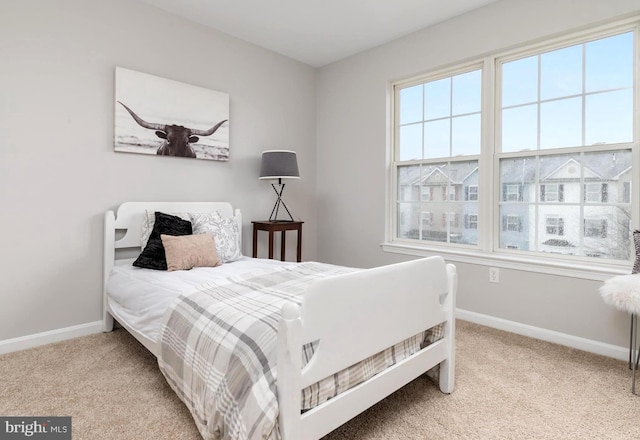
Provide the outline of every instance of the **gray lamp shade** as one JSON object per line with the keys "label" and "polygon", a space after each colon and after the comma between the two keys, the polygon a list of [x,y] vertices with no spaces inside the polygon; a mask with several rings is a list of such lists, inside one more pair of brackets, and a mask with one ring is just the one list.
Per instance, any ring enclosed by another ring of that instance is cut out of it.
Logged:
{"label": "gray lamp shade", "polygon": [[272,179],[295,178],[299,178],[299,172],[297,162],[296,154],[294,151],[286,150],[270,150],[262,152],[262,156],[261,167],[259,179]]}

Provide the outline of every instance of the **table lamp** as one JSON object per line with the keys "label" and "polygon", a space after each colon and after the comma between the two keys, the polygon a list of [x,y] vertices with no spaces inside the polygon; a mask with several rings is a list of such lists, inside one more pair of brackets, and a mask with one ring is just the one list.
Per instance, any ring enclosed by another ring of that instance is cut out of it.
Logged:
{"label": "table lamp", "polygon": [[[269,150],[262,153],[261,167],[260,172],[259,179],[265,180],[269,179],[273,180],[277,179],[279,188],[276,188],[275,183],[271,185],[277,195],[277,199],[268,221],[293,221],[293,217],[282,199],[282,195],[285,185],[281,179],[299,179],[299,173],[295,151],[285,150]],[[277,220],[280,207],[284,208],[289,216],[289,220]]]}

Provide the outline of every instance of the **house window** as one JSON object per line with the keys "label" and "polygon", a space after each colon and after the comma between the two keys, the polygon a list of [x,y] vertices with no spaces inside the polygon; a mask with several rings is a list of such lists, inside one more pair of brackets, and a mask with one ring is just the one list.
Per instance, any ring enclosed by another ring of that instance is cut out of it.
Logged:
{"label": "house window", "polygon": [[432,225],[433,219],[433,214],[430,212],[423,211],[421,214],[421,225],[423,229],[427,229]]}
{"label": "house window", "polygon": [[421,200],[424,201],[429,201],[433,199],[433,187],[423,186],[421,186]]}
{"label": "house window", "polygon": [[588,183],[584,185],[584,198],[585,202],[600,203],[606,203],[608,200],[608,183]]}
{"label": "house window", "polygon": [[545,184],[540,186],[540,200],[543,202],[564,202],[564,184]]}
{"label": "house window", "polygon": [[521,216],[517,215],[504,215],[502,221],[502,231],[518,232],[522,231],[522,220]]}
{"label": "house window", "polygon": [[594,237],[607,238],[607,219],[584,219],[584,237]]}
{"label": "house window", "polygon": [[631,183],[632,182],[628,181],[627,182],[623,182],[623,197],[622,202],[625,203],[630,203],[631,201]]}
{"label": "house window", "polygon": [[457,200],[457,189],[455,186],[451,185],[448,188],[448,200],[454,201]]}
{"label": "house window", "polygon": [[504,186],[503,201],[523,201],[523,185],[513,184],[505,184]]}
{"label": "house window", "polygon": [[470,185],[465,188],[465,200],[470,201],[478,201],[478,185]]}
{"label": "house window", "polygon": [[550,235],[560,235],[560,236],[564,235],[564,219],[557,217],[546,217],[546,233]]}
{"label": "house window", "polygon": [[449,226],[453,228],[458,228],[459,226],[459,217],[457,213],[453,212],[447,212],[442,215],[442,226],[444,227]]}
{"label": "house window", "polygon": [[[640,114],[635,97],[640,95],[640,70],[634,67],[640,57],[638,46],[640,23],[627,21],[596,32],[570,35],[563,42],[559,39],[490,55],[461,65],[395,83],[393,99],[392,175],[390,240],[406,241],[413,239],[412,231],[419,230],[421,210],[431,211],[435,219],[425,240],[447,253],[447,246],[467,245],[475,252],[499,253],[503,250],[520,253],[535,252],[539,258],[595,257],[629,261],[633,253],[625,235],[626,225],[637,223],[638,207],[631,196],[632,150],[639,146],[633,126],[640,126]],[[420,197],[403,199],[401,189],[416,183],[442,189]],[[478,224],[478,213],[488,213],[489,220]],[[455,232],[455,218],[464,219],[463,227]]]}
{"label": "house window", "polygon": [[477,230],[478,228],[478,214],[467,214],[465,217],[465,228],[468,229],[472,229]]}

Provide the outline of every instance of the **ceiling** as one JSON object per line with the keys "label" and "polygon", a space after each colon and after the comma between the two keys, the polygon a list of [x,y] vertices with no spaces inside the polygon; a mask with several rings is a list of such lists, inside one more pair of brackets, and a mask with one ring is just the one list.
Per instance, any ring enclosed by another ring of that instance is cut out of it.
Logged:
{"label": "ceiling", "polygon": [[297,60],[314,67],[319,67],[382,44],[493,2],[497,0],[141,0],[161,9]]}

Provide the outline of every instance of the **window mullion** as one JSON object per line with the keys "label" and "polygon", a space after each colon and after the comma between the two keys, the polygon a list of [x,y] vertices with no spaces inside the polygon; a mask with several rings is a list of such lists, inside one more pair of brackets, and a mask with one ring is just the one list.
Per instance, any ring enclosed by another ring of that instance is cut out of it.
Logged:
{"label": "window mullion", "polygon": [[[579,218],[579,227],[581,228],[581,232],[579,235],[579,248],[581,253],[584,252],[584,235],[583,230],[584,228],[585,214],[584,210],[587,199],[586,190],[586,182],[584,178],[584,166],[582,166],[580,176],[580,191]],[[585,157],[584,152],[580,152],[580,162],[584,165]]]}
{"label": "window mullion", "polygon": [[581,99],[582,103],[581,116],[582,120],[581,129],[581,145],[586,145],[586,45],[582,43],[582,94]]}
{"label": "window mullion", "polygon": [[481,156],[478,161],[479,170],[478,191],[478,245],[483,251],[490,252],[494,250],[494,239],[498,231],[494,228],[496,215],[494,209],[494,205],[497,198],[495,194],[496,183],[494,173],[494,164],[497,146],[496,131],[494,127],[497,98],[496,83],[496,57],[486,57],[483,62],[482,75],[481,142]]}
{"label": "window mullion", "polygon": [[541,92],[542,80],[541,75],[542,71],[541,62],[541,55],[537,55],[537,104],[536,102],[537,110],[537,118],[536,125],[537,123],[536,145],[536,149],[540,151],[541,141]]}

